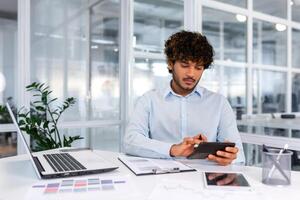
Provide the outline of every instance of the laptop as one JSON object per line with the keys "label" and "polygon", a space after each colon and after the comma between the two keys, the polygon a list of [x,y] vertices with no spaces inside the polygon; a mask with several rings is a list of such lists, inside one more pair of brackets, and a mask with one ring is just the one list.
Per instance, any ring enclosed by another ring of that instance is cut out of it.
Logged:
{"label": "laptop", "polygon": [[107,172],[117,169],[119,167],[107,161],[97,154],[91,150],[79,150],[73,149],[69,151],[65,149],[58,149],[36,152],[33,153],[28,145],[22,132],[18,124],[10,106],[7,102],[6,106],[13,121],[13,122],[17,129],[17,132],[21,139],[24,144],[27,154],[29,155],[35,171],[37,175],[40,179],[45,179],[67,177],[93,174]]}

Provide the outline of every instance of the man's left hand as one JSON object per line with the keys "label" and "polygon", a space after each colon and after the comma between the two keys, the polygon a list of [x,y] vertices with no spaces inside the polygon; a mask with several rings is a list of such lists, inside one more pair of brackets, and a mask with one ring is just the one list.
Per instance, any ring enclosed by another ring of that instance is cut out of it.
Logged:
{"label": "man's left hand", "polygon": [[231,164],[233,160],[235,160],[237,158],[237,154],[239,149],[236,147],[227,147],[226,146],[225,151],[217,151],[216,155],[209,154],[208,158],[206,159],[211,160],[216,162],[220,165],[225,166]]}

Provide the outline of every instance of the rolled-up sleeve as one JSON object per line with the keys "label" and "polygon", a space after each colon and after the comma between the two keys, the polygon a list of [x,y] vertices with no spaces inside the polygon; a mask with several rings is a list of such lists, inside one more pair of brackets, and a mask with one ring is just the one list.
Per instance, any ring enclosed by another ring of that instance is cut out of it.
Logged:
{"label": "rolled-up sleeve", "polygon": [[169,153],[170,149],[173,144],[157,140],[150,138],[149,118],[150,116],[150,104],[151,106],[150,99],[144,94],[137,102],[134,111],[131,116],[130,120],[127,126],[125,136],[123,142],[123,146],[125,153],[132,155],[145,157],[158,158],[171,158]]}
{"label": "rolled-up sleeve", "polygon": [[223,142],[223,141],[227,140],[235,143],[239,150],[237,157],[238,158],[233,161],[233,163],[240,164],[244,164],[245,162],[245,157],[242,144],[241,138],[238,130],[237,127],[235,116],[231,107],[228,101],[224,98],[222,100],[222,106],[220,115],[220,119],[218,128],[217,141]]}

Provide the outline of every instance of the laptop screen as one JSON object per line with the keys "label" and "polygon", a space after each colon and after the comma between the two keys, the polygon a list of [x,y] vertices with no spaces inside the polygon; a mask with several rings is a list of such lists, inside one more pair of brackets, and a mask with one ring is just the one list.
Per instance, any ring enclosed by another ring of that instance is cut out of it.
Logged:
{"label": "laptop screen", "polygon": [[18,134],[20,137],[25,146],[27,153],[31,154],[31,150],[28,144],[22,131],[21,131],[16,119],[16,117],[15,117],[9,104],[7,103],[6,102],[6,106],[13,121],[13,122],[17,129]]}

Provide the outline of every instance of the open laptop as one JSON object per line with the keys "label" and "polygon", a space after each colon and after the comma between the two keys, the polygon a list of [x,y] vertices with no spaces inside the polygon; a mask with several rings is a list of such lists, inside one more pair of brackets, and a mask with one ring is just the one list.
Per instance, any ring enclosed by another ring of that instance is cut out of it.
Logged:
{"label": "open laptop", "polygon": [[106,172],[114,170],[119,167],[105,160],[91,150],[66,151],[62,151],[58,149],[43,151],[33,153],[29,147],[21,130],[18,124],[10,106],[7,102],[6,106],[13,121],[13,122],[17,129],[17,132],[21,139],[24,144],[26,151],[30,156],[31,161],[36,172],[39,178],[43,179],[56,178],[84,175],[100,173]]}

